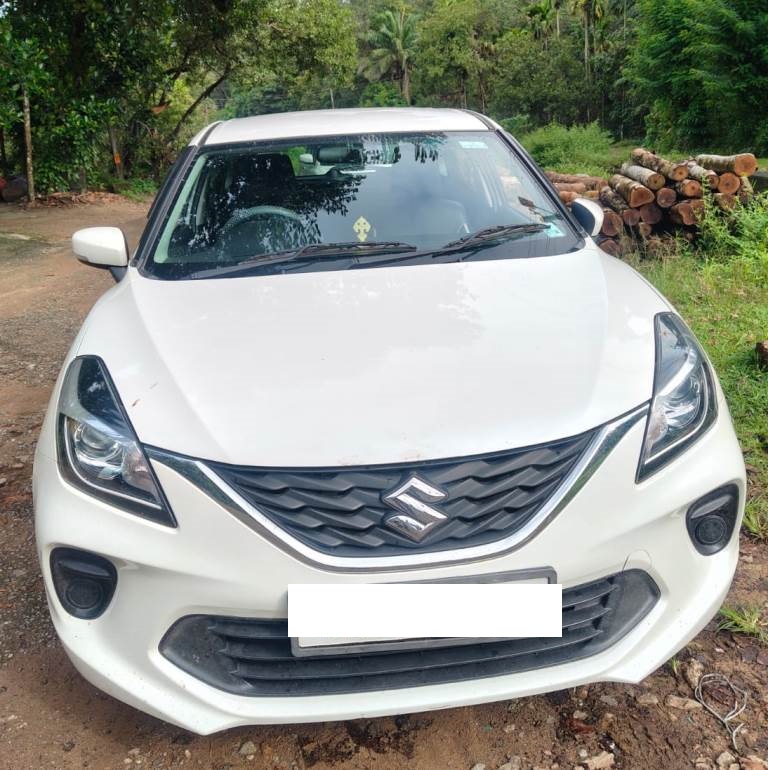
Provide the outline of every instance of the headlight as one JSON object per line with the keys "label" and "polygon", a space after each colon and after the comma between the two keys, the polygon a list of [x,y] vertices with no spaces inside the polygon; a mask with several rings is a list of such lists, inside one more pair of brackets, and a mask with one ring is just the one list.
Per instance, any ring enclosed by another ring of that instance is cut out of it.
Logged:
{"label": "headlight", "polygon": [[66,373],[60,398],[58,422],[58,452],[61,471],[68,481],[85,491],[127,510],[166,525],[175,526],[175,522],[147,459],[131,427],[113,384],[102,361],[97,357],[85,356],[74,360]]}
{"label": "headlight", "polygon": [[689,447],[715,420],[717,407],[712,375],[702,350],[692,333],[681,319],[673,313],[663,313],[656,316],[656,364],[653,396],[637,476],[638,481],[650,475]]}

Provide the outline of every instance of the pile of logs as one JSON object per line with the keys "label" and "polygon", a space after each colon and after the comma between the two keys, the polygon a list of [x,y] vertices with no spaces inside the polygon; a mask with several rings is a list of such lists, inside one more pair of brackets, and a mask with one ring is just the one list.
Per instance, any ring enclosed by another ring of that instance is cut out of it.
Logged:
{"label": "pile of logs", "polygon": [[758,170],[755,156],[749,153],[725,156],[703,154],[681,162],[671,162],[646,149],[639,148],[632,151],[630,161],[625,163],[608,179],[586,175],[572,175],[547,172],[549,178],[556,187],[563,202],[569,205],[578,197],[590,198],[603,206],[605,216],[599,242],[602,248],[609,253],[619,255],[639,242],[644,250],[655,251],[661,248],[665,240],[681,235],[689,240],[695,239],[697,226],[703,218],[706,206],[705,195],[710,196],[712,205],[727,212],[754,194],[749,178]]}

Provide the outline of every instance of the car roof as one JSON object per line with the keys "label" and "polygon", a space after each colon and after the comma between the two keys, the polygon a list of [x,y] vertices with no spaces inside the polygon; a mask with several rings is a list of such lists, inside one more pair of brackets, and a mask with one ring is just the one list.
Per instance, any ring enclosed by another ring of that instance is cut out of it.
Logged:
{"label": "car roof", "polygon": [[191,145],[216,145],[232,143],[318,136],[398,132],[459,131],[479,131],[490,130],[496,127],[493,122],[469,111],[444,108],[350,108],[265,114],[256,116],[233,119],[213,124],[196,135],[191,141]]}

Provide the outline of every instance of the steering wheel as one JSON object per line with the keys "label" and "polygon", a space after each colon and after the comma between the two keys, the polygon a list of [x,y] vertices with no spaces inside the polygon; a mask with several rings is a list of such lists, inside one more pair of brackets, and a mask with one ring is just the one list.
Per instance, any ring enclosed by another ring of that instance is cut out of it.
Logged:
{"label": "steering wheel", "polygon": [[264,216],[270,216],[281,217],[293,221],[302,222],[302,217],[295,212],[283,207],[267,205],[262,205],[244,209],[238,210],[225,225],[222,231],[222,235],[228,234],[231,230],[251,221],[256,218]]}

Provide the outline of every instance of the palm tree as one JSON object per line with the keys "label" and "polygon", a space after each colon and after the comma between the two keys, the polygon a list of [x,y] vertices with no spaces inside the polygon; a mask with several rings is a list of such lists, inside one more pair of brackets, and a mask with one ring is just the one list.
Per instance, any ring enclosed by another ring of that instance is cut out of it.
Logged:
{"label": "palm tree", "polygon": [[368,40],[371,50],[362,62],[359,71],[369,81],[379,80],[388,75],[399,81],[401,93],[404,101],[409,105],[411,100],[410,78],[411,66],[411,57],[415,47],[417,35],[417,17],[401,7],[399,11],[385,10],[380,18],[380,26],[369,33]]}
{"label": "palm tree", "polygon": [[585,73],[587,82],[591,81],[590,58],[590,29],[594,27],[595,21],[603,17],[605,10],[605,0],[572,0],[571,7],[573,12],[581,17],[584,31],[584,61]]}
{"label": "palm tree", "polygon": [[545,49],[548,36],[552,28],[552,16],[554,9],[552,0],[542,0],[530,6],[527,11],[527,15],[535,38],[543,40]]}

